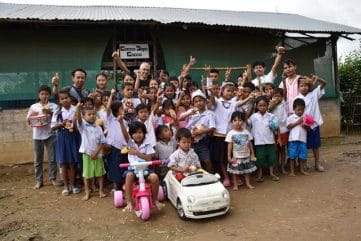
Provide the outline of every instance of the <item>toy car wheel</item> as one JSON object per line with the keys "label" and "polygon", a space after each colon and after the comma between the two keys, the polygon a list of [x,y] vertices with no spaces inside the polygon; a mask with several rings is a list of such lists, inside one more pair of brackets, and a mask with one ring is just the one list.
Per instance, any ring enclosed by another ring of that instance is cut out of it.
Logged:
{"label": "toy car wheel", "polygon": [[121,207],[122,205],[123,207],[123,201],[124,203],[122,191],[118,190],[119,191],[115,191],[114,194],[114,206],[117,208]]}
{"label": "toy car wheel", "polygon": [[165,197],[164,187],[163,185],[159,185],[159,189],[157,199],[159,201],[164,201]]}
{"label": "toy car wheel", "polygon": [[186,217],[184,209],[181,201],[180,200],[179,198],[177,201],[177,205],[176,205],[178,216],[183,220],[187,220],[187,217]]}
{"label": "toy car wheel", "polygon": [[141,214],[140,218],[145,221],[146,220],[148,220],[150,216],[150,209],[148,197],[143,197],[145,196],[141,197],[140,198],[140,204],[139,202],[140,207],[139,207]]}

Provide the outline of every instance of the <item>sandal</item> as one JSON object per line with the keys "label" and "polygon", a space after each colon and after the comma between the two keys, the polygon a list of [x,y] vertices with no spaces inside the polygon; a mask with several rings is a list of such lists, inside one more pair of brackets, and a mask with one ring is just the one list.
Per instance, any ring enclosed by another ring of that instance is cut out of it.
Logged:
{"label": "sandal", "polygon": [[260,183],[264,181],[264,178],[262,177],[258,177],[255,179],[257,180],[255,181]]}
{"label": "sandal", "polygon": [[39,182],[37,182],[33,187],[34,191],[36,189],[40,189],[43,185],[43,183]]}
{"label": "sandal", "polygon": [[74,187],[72,189],[72,193],[77,194],[81,192],[80,188]]}
{"label": "sandal", "polygon": [[272,176],[272,181],[279,181],[280,180],[278,176]]}
{"label": "sandal", "polygon": [[68,189],[64,189],[62,192],[62,196],[69,196],[70,192]]}

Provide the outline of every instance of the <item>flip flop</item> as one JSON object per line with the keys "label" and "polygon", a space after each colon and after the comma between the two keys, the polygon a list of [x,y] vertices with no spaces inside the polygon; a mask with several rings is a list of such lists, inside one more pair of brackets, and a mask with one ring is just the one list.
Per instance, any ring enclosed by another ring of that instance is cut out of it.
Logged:
{"label": "flip flop", "polygon": [[260,183],[264,181],[264,178],[262,177],[258,177],[255,179],[257,180],[255,181]]}
{"label": "flip flop", "polygon": [[272,181],[279,181],[280,180],[278,176],[272,176]]}

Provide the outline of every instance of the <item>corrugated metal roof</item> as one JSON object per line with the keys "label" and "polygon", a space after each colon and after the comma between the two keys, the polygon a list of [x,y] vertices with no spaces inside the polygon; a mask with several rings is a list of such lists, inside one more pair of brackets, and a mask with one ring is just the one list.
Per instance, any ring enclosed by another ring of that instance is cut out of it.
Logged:
{"label": "corrugated metal roof", "polygon": [[256,12],[246,12],[192,9],[149,7],[109,6],[65,6],[43,5],[12,4],[6,3],[0,3],[0,21],[7,21],[11,20],[20,21],[76,21],[99,22],[110,21],[110,22],[133,21],[148,21],[157,22],[163,24],[181,23],[190,24],[201,24],[213,26],[219,25],[228,26],[253,28],[270,29],[294,32],[299,31],[313,33],[361,33],[361,29],[339,24],[314,19],[295,14]]}

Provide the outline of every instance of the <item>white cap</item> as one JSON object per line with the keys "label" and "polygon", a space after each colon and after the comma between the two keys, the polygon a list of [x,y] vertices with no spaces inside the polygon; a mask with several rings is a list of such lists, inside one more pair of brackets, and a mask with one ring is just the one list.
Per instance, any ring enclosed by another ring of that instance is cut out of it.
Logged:
{"label": "white cap", "polygon": [[206,96],[205,95],[201,90],[197,89],[197,90],[193,92],[191,98],[192,96],[192,100],[196,97],[198,96],[204,98],[202,99],[206,99]]}

